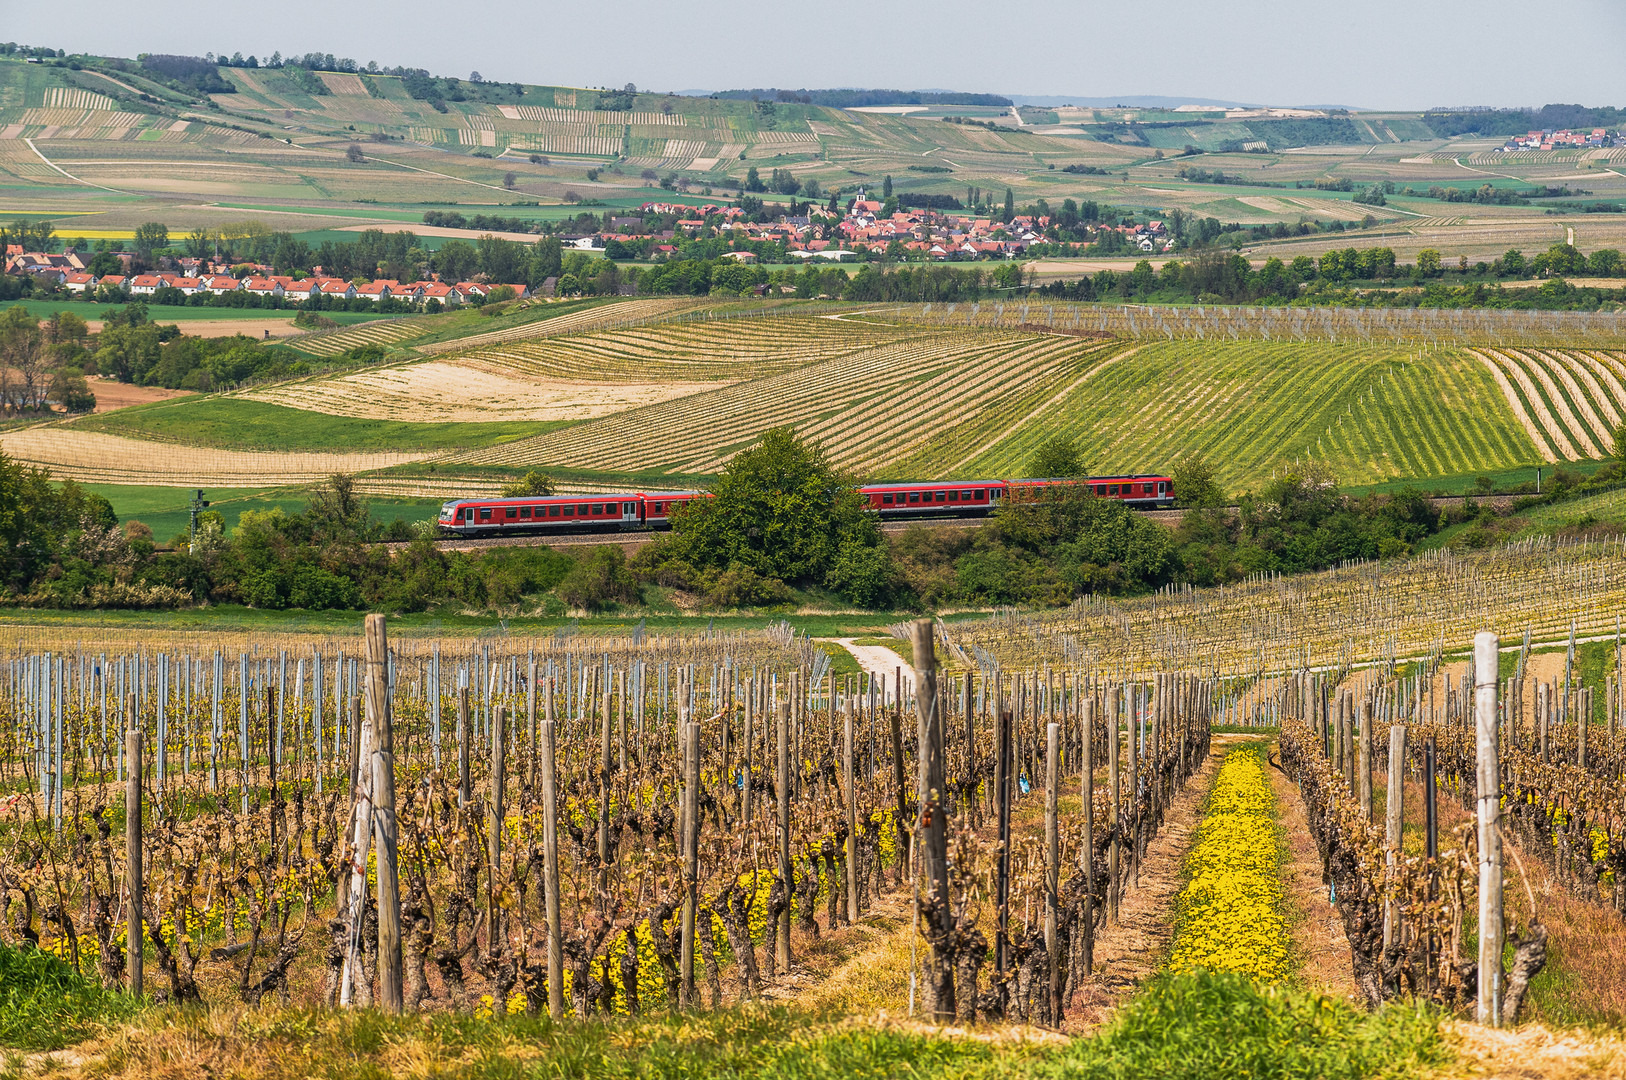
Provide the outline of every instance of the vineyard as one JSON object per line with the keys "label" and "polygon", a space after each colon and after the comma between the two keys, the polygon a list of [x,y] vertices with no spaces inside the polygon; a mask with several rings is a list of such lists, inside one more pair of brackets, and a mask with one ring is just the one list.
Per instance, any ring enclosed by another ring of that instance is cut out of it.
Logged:
{"label": "vineyard", "polygon": [[[824,653],[785,626],[766,634],[503,641],[385,641],[382,618],[370,617],[359,656],[354,640],[255,640],[199,652],[182,640],[154,650],[19,647],[7,668],[3,831],[24,843],[0,860],[8,939],[25,940],[110,983],[157,984],[173,1003],[225,992],[241,999],[491,1014],[626,1015],[675,1007],[716,1008],[782,990],[821,937],[898,906],[910,883],[923,884],[921,962],[900,973],[912,1005],[948,1019],[1014,1019],[1053,1027],[1095,974],[1092,941],[1107,942],[1173,800],[1203,763],[1209,742],[1204,683],[1185,675],[1110,685],[1070,673],[955,674],[937,666],[930,622],[915,627],[913,670],[837,680]],[[1070,772],[1083,803],[1064,821],[1058,798]]]}
{"label": "vineyard", "polygon": [[[1261,1016],[1310,1008],[1333,1046],[1378,1023],[1357,1075],[1410,1075],[1372,1061],[1443,1062],[1437,1027],[1450,1016],[1503,1026],[1555,1008],[1539,974],[1554,963],[1585,971],[1588,927],[1621,921],[1626,830],[1618,612],[1626,590],[1626,548],[1599,543],[1537,544],[1124,600],[1082,602],[1066,612],[897,625],[891,670],[870,650],[861,675],[837,675],[822,645],[782,622],[764,630],[651,633],[644,624],[537,636],[392,636],[370,615],[360,635],[111,633],[10,628],[0,688],[0,943],[36,948],[88,980],[169,1003],[462,1016],[465,1023],[524,1024],[528,1017],[631,1023],[680,1011],[699,1023],[765,1002],[863,1016],[876,1009],[948,1025],[1019,1024],[1076,1036],[1066,1054],[1119,1055],[1135,1018],[1201,993],[1260,994]],[[1349,1003],[1291,997],[1309,903],[1325,905],[1338,931],[1323,949]],[[1329,886],[1308,895],[1283,883],[1278,833],[1293,802]],[[1237,1032],[1198,1054],[1213,1068],[1263,1051]],[[1490,627],[1468,655],[1462,625]],[[1297,1035],[1267,1053],[1308,1053]]]}

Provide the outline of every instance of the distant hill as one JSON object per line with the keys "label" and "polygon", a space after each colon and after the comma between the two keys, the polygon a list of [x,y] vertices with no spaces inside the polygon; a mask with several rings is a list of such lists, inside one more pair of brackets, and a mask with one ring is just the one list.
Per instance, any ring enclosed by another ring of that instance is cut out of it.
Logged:
{"label": "distant hill", "polygon": [[951,105],[1009,107],[1015,103],[1014,99],[998,95],[948,91],[913,91],[847,88],[789,90],[778,88],[721,91],[707,96],[729,100],[763,100],[802,103],[842,109],[881,106],[930,106]]}

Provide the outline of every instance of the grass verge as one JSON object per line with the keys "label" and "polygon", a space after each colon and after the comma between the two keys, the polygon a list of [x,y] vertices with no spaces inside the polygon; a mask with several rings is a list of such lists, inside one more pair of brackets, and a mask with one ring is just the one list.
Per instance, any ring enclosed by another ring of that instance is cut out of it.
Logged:
{"label": "grass verge", "polygon": [[107,990],[78,974],[72,967],[56,957],[33,948],[21,949],[0,943],[0,1046],[28,1050],[55,1050],[85,1038],[103,1025],[132,1016],[141,1006],[125,994]]}
{"label": "grass verge", "polygon": [[916,1021],[853,1018],[784,1006],[749,1006],[712,1012],[560,1023],[523,1017],[484,1019],[447,1015],[391,1017],[368,1011],[245,1010],[240,1007],[153,1011],[109,1038],[83,1047],[98,1075],[120,1077],[189,1074],[301,1078],[312,1076],[596,1077],[659,1080],[711,1077],[801,1080],[946,1077],[974,1078],[1324,1078],[1328,1080],[1414,1076],[1451,1059],[1436,1014],[1424,1009],[1394,1006],[1372,1015],[1326,998],[1279,987],[1260,987],[1242,975],[1203,972],[1159,976],[1096,1037],[1073,1040],[1014,1026],[942,1031]]}

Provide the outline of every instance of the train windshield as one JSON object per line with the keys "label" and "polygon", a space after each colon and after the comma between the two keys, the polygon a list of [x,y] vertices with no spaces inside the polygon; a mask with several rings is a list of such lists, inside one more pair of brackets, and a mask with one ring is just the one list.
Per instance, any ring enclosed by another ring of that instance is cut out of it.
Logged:
{"label": "train windshield", "polygon": [[457,507],[460,504],[455,500],[444,502],[439,515],[441,519],[449,519],[453,518]]}

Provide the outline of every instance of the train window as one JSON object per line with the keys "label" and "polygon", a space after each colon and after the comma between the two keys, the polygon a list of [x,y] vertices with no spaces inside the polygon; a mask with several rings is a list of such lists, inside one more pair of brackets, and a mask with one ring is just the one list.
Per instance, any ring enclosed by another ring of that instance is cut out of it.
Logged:
{"label": "train window", "polygon": [[577,508],[578,516],[589,516],[589,504],[578,504]]}
{"label": "train window", "polygon": [[949,501],[954,502],[959,501],[959,492],[955,491],[950,491],[948,494]]}
{"label": "train window", "polygon": [[528,506],[519,508],[519,518],[529,519],[532,515],[532,508]]}
{"label": "train window", "polygon": [[565,505],[563,508],[563,515],[569,517],[575,516],[575,505]]}
{"label": "train window", "polygon": [[909,503],[919,503],[921,497],[919,492],[911,492],[909,495]]}
{"label": "train window", "polygon": [[978,501],[985,499],[985,489],[977,489],[975,492],[975,496]]}
{"label": "train window", "polygon": [[943,491],[938,491],[935,495],[935,501],[940,502],[946,501],[946,493]]}
{"label": "train window", "polygon": [[966,490],[959,493],[961,501],[972,501],[972,491]]}
{"label": "train window", "polygon": [[654,502],[650,504],[650,514],[660,515],[662,508],[662,502]]}
{"label": "train window", "polygon": [[552,517],[556,517],[560,516],[560,507],[557,505],[548,506],[548,516]]}
{"label": "train window", "polygon": [[1119,495],[1119,485],[1109,485],[1107,490],[1109,495]]}
{"label": "train window", "polygon": [[511,507],[506,509],[505,517],[509,519],[513,519],[517,517],[517,508]]}
{"label": "train window", "polygon": [[886,505],[891,505],[895,499],[892,493],[887,493],[882,495],[882,503]]}
{"label": "train window", "polygon": [[490,520],[491,516],[491,508],[480,508],[480,520],[485,521]]}
{"label": "train window", "polygon": [[594,516],[598,516],[604,514],[604,508],[603,504],[592,504],[591,511]]}

